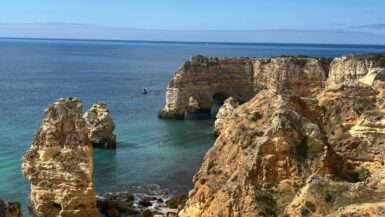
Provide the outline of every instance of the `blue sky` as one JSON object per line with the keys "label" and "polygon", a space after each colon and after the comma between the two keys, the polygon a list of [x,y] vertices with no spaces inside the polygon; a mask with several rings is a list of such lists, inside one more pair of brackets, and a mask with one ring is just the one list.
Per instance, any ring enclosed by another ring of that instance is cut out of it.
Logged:
{"label": "blue sky", "polygon": [[344,43],[343,36],[346,35],[346,43],[376,43],[385,44],[385,1],[381,0],[273,0],[266,1],[250,0],[192,0],[188,1],[178,0],[67,0],[1,0],[0,7],[0,37],[43,37],[86,38],[150,40],[222,41],[257,42],[295,42],[296,37],[298,42]]}

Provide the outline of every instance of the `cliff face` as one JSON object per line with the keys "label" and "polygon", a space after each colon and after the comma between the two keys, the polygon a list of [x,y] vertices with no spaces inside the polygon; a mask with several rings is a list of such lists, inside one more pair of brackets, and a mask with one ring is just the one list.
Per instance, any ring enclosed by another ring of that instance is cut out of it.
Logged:
{"label": "cliff face", "polygon": [[[384,171],[385,157],[384,87],[381,64],[371,59],[358,61],[356,56],[334,59],[330,66],[330,73],[320,73],[329,68],[322,65],[323,61],[316,59],[307,59],[300,72],[296,73],[292,66],[284,60],[276,59],[271,62],[278,64],[274,67],[265,65],[261,71],[270,72],[270,77],[259,76],[260,80],[255,83],[259,90],[255,97],[234,110],[222,125],[222,130],[214,145],[208,152],[199,171],[193,178],[195,186],[189,195],[189,200],[179,215],[184,217],[225,216],[350,216],[382,216],[385,212],[385,202]],[[369,82],[365,79],[369,74],[374,79]],[[361,68],[370,63],[367,72]],[[378,69],[372,76],[373,66]],[[301,74],[308,72],[316,77]],[[312,83],[305,86],[307,80]],[[287,68],[282,68],[287,63]]]}
{"label": "cliff face", "polygon": [[75,216],[81,217],[96,216],[101,216],[96,208],[96,201],[92,178],[93,167],[92,158],[92,146],[87,136],[88,132],[85,121],[82,117],[82,103],[79,99],[73,98],[62,98],[49,106],[45,111],[46,118],[42,122],[41,126],[36,132],[30,148],[23,157],[22,170],[23,174],[31,183],[30,205],[33,215],[38,217],[67,216]]}
{"label": "cliff face", "polygon": [[214,124],[213,133],[214,135],[218,136],[222,130],[233,117],[232,116],[232,115],[234,111],[239,105],[239,104],[238,100],[232,97],[228,97],[224,102],[224,103],[220,108],[216,116],[216,119]]}
{"label": "cliff face", "polygon": [[113,133],[114,129],[115,129],[115,125],[113,121],[112,116],[105,103],[103,102],[98,102],[93,104],[83,116],[86,122],[88,130],[89,131],[88,136],[91,142],[94,147],[107,148],[116,148],[116,137]]}
{"label": "cliff face", "polygon": [[[190,192],[190,196],[185,209],[181,212],[181,216],[265,216],[282,212],[285,207],[279,207],[288,202],[293,195],[292,188],[302,185],[310,174],[317,172],[323,174],[330,173],[334,168],[334,162],[339,161],[324,140],[320,124],[322,120],[318,115],[320,108],[315,105],[307,104],[299,98],[280,95],[272,91],[261,91],[253,99],[234,110],[234,120],[230,122],[222,132],[214,145],[206,155],[201,168],[194,178],[195,188]],[[281,199],[279,195],[285,195]],[[269,191],[275,188],[274,192]]]}
{"label": "cliff face", "polygon": [[11,201],[7,201],[0,198],[0,217],[22,217],[21,208],[21,207],[20,203]]}
{"label": "cliff face", "polygon": [[195,56],[181,66],[177,71],[167,87],[166,100],[166,106],[159,112],[159,116],[163,118],[184,118],[184,114],[189,104],[190,96],[194,99],[199,106],[199,111],[203,111],[210,112],[215,97],[222,102],[228,97],[232,96],[244,102],[250,99],[255,93],[252,81],[253,75],[252,64],[250,58],[210,58],[199,56]]}
{"label": "cliff face", "polygon": [[330,82],[338,83],[349,80],[362,82],[371,86],[374,80],[383,79],[385,72],[385,62],[382,55],[358,55],[356,56],[347,56],[336,58],[335,57],[333,61],[330,66]]}
{"label": "cliff face", "polygon": [[166,105],[159,113],[159,117],[164,118],[181,118],[183,119],[186,111],[192,112],[189,106],[189,99],[193,98],[199,107],[195,112],[208,112],[217,104],[222,104],[225,99],[231,96],[236,98],[242,103],[248,101],[259,91],[263,89],[273,89],[279,91],[299,92],[302,95],[312,95],[316,92],[326,79],[330,60],[326,58],[294,57],[256,58],[219,58],[195,56],[181,66],[177,71],[167,87],[166,100]]}
{"label": "cliff face", "polygon": [[258,89],[268,89],[275,90],[280,93],[289,93],[306,97],[312,96],[320,90],[327,78],[329,64],[331,60],[328,58],[300,57],[276,57],[272,58],[256,58],[252,60],[253,64],[254,79],[253,82],[254,86]]}

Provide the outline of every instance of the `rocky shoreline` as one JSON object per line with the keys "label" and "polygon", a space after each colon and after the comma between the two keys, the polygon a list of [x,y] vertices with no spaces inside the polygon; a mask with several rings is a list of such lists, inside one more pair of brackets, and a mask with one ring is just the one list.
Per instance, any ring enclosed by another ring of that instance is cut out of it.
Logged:
{"label": "rocky shoreline", "polygon": [[21,209],[21,205],[19,202],[11,201],[7,201],[0,198],[0,217],[22,217]]}
{"label": "rocky shoreline", "polygon": [[[142,216],[172,216],[193,217],[226,216],[233,217],[288,216],[385,216],[385,54],[356,55],[333,58],[302,57],[244,58],[222,58],[195,56],[181,66],[168,85],[165,106],[159,113],[159,117],[184,119],[187,112],[191,114],[205,112],[217,117],[213,133],[218,137],[214,145],[207,153],[200,169],[193,179],[194,187],[187,198],[183,195],[174,196],[156,186],[143,193],[118,192],[96,195],[92,181],[93,166],[92,147],[116,148],[116,137],[113,133],[115,126],[110,113],[105,104],[100,101],[83,114],[81,100],[74,98],[60,98],[45,110],[46,117],[36,132],[30,148],[23,157],[22,172],[31,183],[30,206],[33,215],[37,217]],[[21,217],[20,204],[0,200],[0,216],[11,217]]]}
{"label": "rocky shoreline", "polygon": [[178,215],[178,213],[183,207],[187,199],[187,196],[183,194],[174,196],[166,190],[161,190],[157,185],[150,185],[145,192],[139,193],[131,193],[126,191],[114,193],[105,193],[101,195],[97,195],[97,204],[98,208],[103,215],[111,217],[128,216],[162,216],[173,217]]}

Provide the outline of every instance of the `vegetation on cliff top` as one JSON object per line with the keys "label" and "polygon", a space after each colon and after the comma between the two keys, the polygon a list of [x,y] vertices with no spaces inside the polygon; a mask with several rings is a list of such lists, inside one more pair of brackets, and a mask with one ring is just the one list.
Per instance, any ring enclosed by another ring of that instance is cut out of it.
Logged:
{"label": "vegetation on cliff top", "polygon": [[362,61],[366,60],[375,62],[373,64],[374,67],[385,67],[385,53],[374,53],[372,54],[364,54],[352,55],[352,57],[358,60]]}

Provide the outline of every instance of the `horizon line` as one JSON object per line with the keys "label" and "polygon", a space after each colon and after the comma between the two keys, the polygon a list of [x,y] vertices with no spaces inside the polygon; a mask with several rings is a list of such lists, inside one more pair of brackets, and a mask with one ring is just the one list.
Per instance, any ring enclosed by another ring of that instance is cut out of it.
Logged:
{"label": "horizon line", "polygon": [[259,45],[257,44],[264,45],[262,44],[269,45],[322,45],[345,46],[373,46],[371,47],[380,46],[385,46],[385,44],[354,44],[348,43],[344,44],[338,43],[302,43],[280,42],[231,42],[209,41],[175,41],[169,40],[171,41],[165,40],[141,40],[119,39],[98,39],[76,38],[62,38],[28,37],[1,37],[0,35],[0,40],[46,40],[55,41],[53,40],[62,41],[91,41],[98,42],[96,41],[105,42],[130,42],[149,43],[153,43],[186,44],[222,44],[245,45]]}

